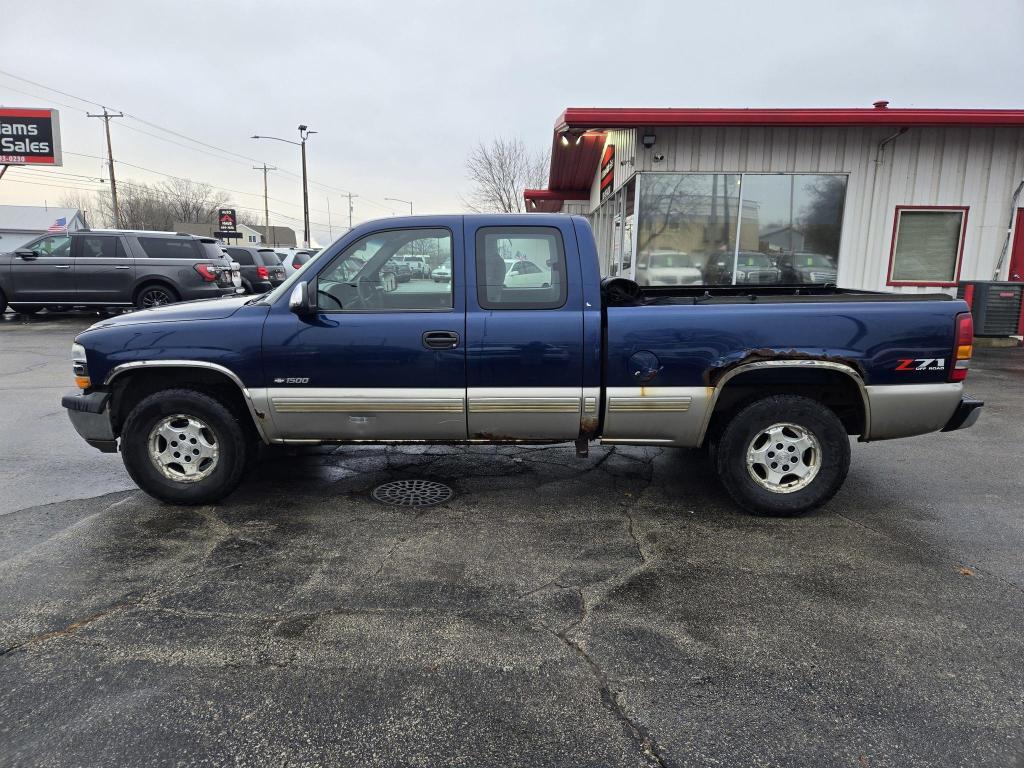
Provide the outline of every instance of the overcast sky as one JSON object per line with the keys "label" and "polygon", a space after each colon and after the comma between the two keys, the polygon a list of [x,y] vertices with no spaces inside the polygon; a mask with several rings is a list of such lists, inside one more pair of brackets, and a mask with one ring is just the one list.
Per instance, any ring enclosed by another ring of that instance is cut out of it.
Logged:
{"label": "overcast sky", "polygon": [[[697,107],[866,106],[883,97],[895,107],[967,107],[1024,108],[1021,52],[1024,45],[1024,0],[838,2],[791,0],[712,2],[374,2],[174,2],[50,0],[44,3],[8,3],[3,12],[0,69],[125,112],[214,146],[299,173],[298,147],[248,139],[253,132],[295,139],[299,122],[317,131],[308,146],[310,179],[355,194],[355,222],[406,210],[383,197],[412,199],[416,213],[461,211],[467,190],[463,162],[472,144],[498,136],[517,136],[536,148],[550,145],[554,120],[567,106]],[[230,193],[238,205],[262,210],[262,178],[247,160],[193,144],[127,118],[112,123],[115,159],[249,194]],[[104,156],[101,122],[84,116],[95,107],[0,74],[0,105],[58,107],[65,152]],[[104,177],[101,160],[66,154],[63,170],[12,170],[0,183],[0,203],[55,205],[67,190],[38,184],[96,186],[74,175]],[[347,199],[316,186],[311,191],[313,232],[326,242],[329,204],[336,232],[347,223]],[[271,212],[301,218],[301,185],[296,177],[278,173],[270,176]],[[154,173],[119,166],[118,178],[158,182]],[[272,215],[272,223],[290,224],[301,234],[301,221]],[[165,137],[210,154],[163,141],[138,131]]]}

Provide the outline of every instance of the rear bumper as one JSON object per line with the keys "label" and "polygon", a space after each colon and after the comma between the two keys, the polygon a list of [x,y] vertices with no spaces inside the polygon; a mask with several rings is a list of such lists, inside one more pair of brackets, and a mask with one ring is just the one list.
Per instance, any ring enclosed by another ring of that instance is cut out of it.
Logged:
{"label": "rear bumper", "polygon": [[61,404],[68,412],[69,419],[77,432],[87,443],[104,452],[111,453],[117,450],[116,438],[113,432],[108,410],[110,394],[102,392],[84,393],[74,390],[62,396]]}
{"label": "rear bumper", "polygon": [[953,415],[946,424],[941,431],[948,432],[971,427],[979,418],[984,402],[969,396],[963,396]]}

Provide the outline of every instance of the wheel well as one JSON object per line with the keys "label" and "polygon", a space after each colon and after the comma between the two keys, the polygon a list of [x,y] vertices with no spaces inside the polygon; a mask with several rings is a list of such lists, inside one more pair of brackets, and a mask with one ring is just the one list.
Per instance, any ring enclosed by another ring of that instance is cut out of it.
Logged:
{"label": "wheel well", "polygon": [[836,413],[849,435],[862,435],[866,428],[866,414],[864,401],[858,382],[851,376],[836,370],[804,370],[794,367],[763,368],[738,374],[725,384],[717,399],[704,439],[714,440],[732,416],[754,401],[770,395],[799,395],[818,401]]}
{"label": "wheel well", "polygon": [[133,302],[137,301],[138,297],[145,289],[158,286],[170,290],[174,296],[180,297],[180,292],[169,281],[158,279],[148,279],[136,286],[133,295]]}
{"label": "wheel well", "polygon": [[201,392],[215,398],[229,409],[251,438],[259,440],[259,435],[241,389],[236,383],[223,373],[205,368],[176,367],[155,367],[150,369],[130,370],[117,376],[110,385],[111,396],[110,415],[115,435],[119,435],[121,427],[131,410],[146,397],[157,392],[174,388],[186,388]]}

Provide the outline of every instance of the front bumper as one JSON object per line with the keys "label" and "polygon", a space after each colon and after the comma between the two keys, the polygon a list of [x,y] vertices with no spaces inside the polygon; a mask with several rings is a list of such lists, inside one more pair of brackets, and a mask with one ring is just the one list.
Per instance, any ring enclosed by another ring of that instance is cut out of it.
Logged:
{"label": "front bumper", "polygon": [[984,402],[969,396],[963,396],[952,416],[941,431],[948,432],[971,427],[976,422],[980,415]]}
{"label": "front bumper", "polygon": [[88,444],[106,453],[116,452],[117,448],[116,438],[113,432],[108,409],[110,394],[103,392],[82,393],[78,390],[73,390],[62,396],[61,405],[67,409],[69,418],[76,431]]}

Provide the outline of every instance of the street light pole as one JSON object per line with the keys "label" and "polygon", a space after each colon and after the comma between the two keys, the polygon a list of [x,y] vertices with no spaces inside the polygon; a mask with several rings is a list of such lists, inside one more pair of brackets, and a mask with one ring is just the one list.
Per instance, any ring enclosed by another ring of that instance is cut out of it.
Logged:
{"label": "street light pole", "polygon": [[302,167],[304,227],[304,245],[309,248],[310,242],[310,230],[308,196],[308,182],[306,156],[306,142],[309,136],[318,132],[309,130],[307,125],[299,125],[300,142],[270,136],[254,135],[250,137],[257,140],[262,139],[276,140],[294,145],[300,146]]}
{"label": "street light pole", "polygon": [[413,215],[413,205],[412,201],[389,197],[385,197],[384,199],[390,201],[398,202],[406,204],[409,206],[409,211],[410,215]]}

